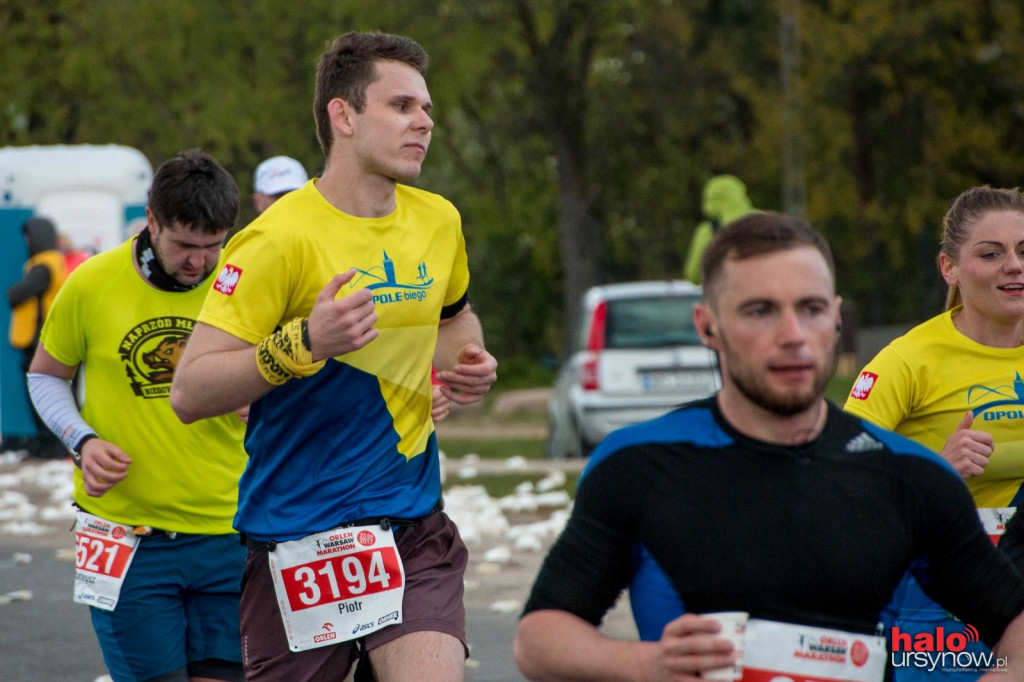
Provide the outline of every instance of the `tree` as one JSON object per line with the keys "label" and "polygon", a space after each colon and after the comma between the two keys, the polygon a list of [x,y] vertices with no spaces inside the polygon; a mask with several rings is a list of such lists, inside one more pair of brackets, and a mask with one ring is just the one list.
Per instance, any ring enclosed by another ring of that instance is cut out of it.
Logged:
{"label": "tree", "polygon": [[942,285],[934,268],[941,218],[952,198],[970,186],[986,183],[1004,187],[1019,185],[1019,159],[1024,140],[1013,132],[1024,116],[1024,81],[1019,72],[1022,6],[1014,2],[961,3],[951,0],[892,3],[846,1],[805,3],[806,88],[816,103],[809,110],[808,130],[815,131],[807,145],[818,152],[808,160],[811,187],[809,213],[811,220],[826,227],[839,256],[837,265],[854,297],[867,302],[872,323],[917,319],[934,314]]}
{"label": "tree", "polygon": [[[756,207],[779,210],[784,206],[784,140],[797,128],[804,136],[791,142],[805,151],[807,218],[830,238],[836,254],[840,291],[876,322],[912,322],[934,313],[943,288],[933,269],[940,220],[951,198],[972,185],[1019,186],[1024,137],[1018,134],[1024,115],[1024,40],[1024,8],[1018,0],[901,0],[787,0],[779,3],[745,0],[438,0],[431,13],[403,0],[312,0],[293,4],[259,0],[213,3],[190,0],[53,0],[0,0],[0,144],[119,143],[140,148],[156,165],[186,147],[204,147],[232,172],[245,196],[257,162],[276,153],[296,157],[315,175],[322,163],[311,114],[314,67],[328,40],[345,30],[380,30],[411,35],[431,53],[429,81],[437,120],[431,151],[418,185],[448,196],[462,212],[473,275],[471,294],[496,355],[536,358],[561,348],[564,332],[585,287],[609,281],[679,277],[691,232],[700,220],[699,191],[711,175],[729,171],[745,181]],[[790,92],[800,92],[802,124],[795,129],[781,90],[780,8],[796,6],[800,32]]]}

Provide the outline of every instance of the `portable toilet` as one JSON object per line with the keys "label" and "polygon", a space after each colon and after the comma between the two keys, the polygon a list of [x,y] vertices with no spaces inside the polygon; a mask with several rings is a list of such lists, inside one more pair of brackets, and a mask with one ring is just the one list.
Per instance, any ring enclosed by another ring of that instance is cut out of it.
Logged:
{"label": "portable toilet", "polygon": [[[145,212],[153,171],[149,160],[137,149],[119,145],[36,146],[0,148],[0,283],[4,290],[21,278],[28,254],[21,228],[26,220],[35,215],[52,219],[60,235],[75,248],[97,253],[121,243],[145,224]],[[6,338],[10,320],[10,308],[5,302],[0,307],[0,331],[4,335],[0,345],[0,430],[5,438],[33,436],[36,432],[24,378],[22,351],[11,348]]]}

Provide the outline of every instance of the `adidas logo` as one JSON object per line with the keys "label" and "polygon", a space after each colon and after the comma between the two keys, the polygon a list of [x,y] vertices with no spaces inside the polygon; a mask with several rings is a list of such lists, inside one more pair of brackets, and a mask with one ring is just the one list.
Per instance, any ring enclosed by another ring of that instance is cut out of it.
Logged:
{"label": "adidas logo", "polygon": [[861,432],[846,444],[845,450],[851,453],[873,451],[884,449],[884,445],[865,432]]}

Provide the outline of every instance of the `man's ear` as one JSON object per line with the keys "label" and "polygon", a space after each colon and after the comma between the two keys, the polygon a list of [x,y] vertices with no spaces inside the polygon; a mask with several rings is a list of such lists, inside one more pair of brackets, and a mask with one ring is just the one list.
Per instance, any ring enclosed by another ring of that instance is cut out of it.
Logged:
{"label": "man's ear", "polygon": [[146,215],[146,228],[142,228],[148,230],[150,234],[149,235],[151,239],[156,238],[160,227],[151,209],[147,205],[145,209]]}
{"label": "man's ear", "polygon": [[330,100],[327,106],[327,111],[333,128],[338,131],[341,135],[348,136],[352,135],[354,129],[353,118],[353,109],[346,101],[339,98],[335,98]]}
{"label": "man's ear", "polygon": [[706,304],[701,303],[694,306],[693,312],[695,325],[703,345],[712,350],[718,350],[720,349],[717,333],[717,323],[713,313]]}

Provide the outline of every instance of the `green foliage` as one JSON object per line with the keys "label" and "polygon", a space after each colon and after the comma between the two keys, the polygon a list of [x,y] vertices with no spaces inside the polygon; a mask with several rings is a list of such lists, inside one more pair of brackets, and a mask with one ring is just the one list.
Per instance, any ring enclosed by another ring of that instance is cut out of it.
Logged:
{"label": "green foliage", "polygon": [[540,361],[532,357],[520,354],[521,355],[512,355],[500,362],[498,382],[494,386],[502,391],[541,386],[549,386],[554,382],[555,374],[555,360],[553,355],[544,355]]}
{"label": "green foliage", "polygon": [[[468,455],[477,455],[482,459],[498,459],[505,460],[509,458],[519,456],[529,459],[543,460],[545,456],[545,443],[543,439],[490,438],[482,437],[478,439],[452,438],[439,438],[439,447],[445,454],[448,459],[459,459]],[[481,423],[481,431],[485,431],[487,426]]]}
{"label": "green foliage", "polygon": [[843,407],[852,389],[857,376],[851,376],[835,375],[830,380],[825,389],[825,397],[840,407]]}
{"label": "green foliage", "polygon": [[[699,191],[711,174],[733,172],[746,182],[756,207],[782,209],[783,139],[794,124],[780,89],[780,8],[798,7],[800,71],[794,88],[799,107],[795,124],[805,160],[807,217],[828,236],[836,252],[840,293],[856,303],[862,324],[916,321],[937,312],[943,286],[933,265],[942,215],[954,196],[972,185],[1018,186],[1024,139],[1019,133],[1024,115],[1024,6],[1017,0],[905,0],[791,0],[774,4],[751,0],[440,0],[431,8],[398,0],[309,0],[305,2],[165,0],[0,0],[0,145],[118,143],[140,148],[155,165],[181,150],[199,145],[212,153],[234,174],[243,197],[251,191],[253,167],[266,156],[288,153],[317,175],[323,163],[311,115],[314,66],[327,41],[347,30],[378,30],[409,34],[431,53],[430,85],[437,122],[430,157],[417,184],[450,197],[463,215],[473,274],[471,293],[496,356],[538,359],[561,351],[566,323],[582,287],[600,281],[678,277],[692,230],[700,220]],[[246,201],[242,223],[254,216]]]}

